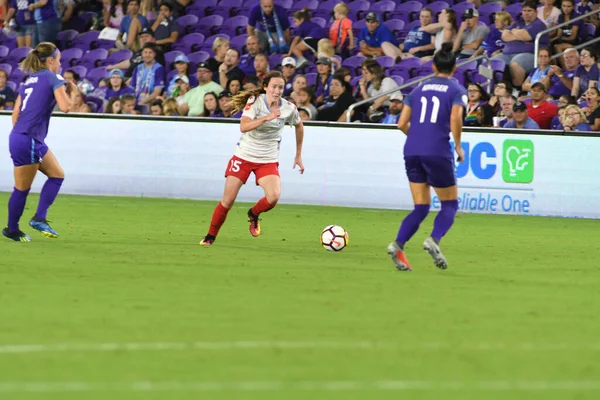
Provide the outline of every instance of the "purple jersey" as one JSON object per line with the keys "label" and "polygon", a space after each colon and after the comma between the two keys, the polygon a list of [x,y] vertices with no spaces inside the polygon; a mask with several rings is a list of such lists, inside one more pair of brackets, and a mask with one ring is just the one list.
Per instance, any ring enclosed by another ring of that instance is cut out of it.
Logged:
{"label": "purple jersey", "polygon": [[43,143],[47,135],[50,118],[53,110],[56,104],[54,93],[55,90],[66,84],[64,80],[61,76],[46,69],[43,69],[29,77],[19,89],[18,93],[21,99],[20,113],[11,133],[25,134],[38,142]]}
{"label": "purple jersey", "polygon": [[15,9],[15,18],[18,26],[29,25],[35,23],[33,16],[33,12],[29,11],[28,6],[34,3],[33,0],[10,0],[10,8]]}
{"label": "purple jersey", "polygon": [[411,94],[405,98],[404,103],[412,109],[409,131],[404,149],[404,156],[442,156],[452,158],[452,153],[449,145],[450,121],[451,112],[454,105],[460,105],[466,108],[467,100],[467,90],[454,80],[440,77],[434,77],[422,83],[422,85],[413,90]]}
{"label": "purple jersey", "polygon": [[[58,0],[48,0],[46,4],[43,7],[34,9],[34,17],[36,22],[39,23],[46,21],[57,19],[59,18],[58,5]],[[34,2],[36,4],[40,1],[38,0]]]}

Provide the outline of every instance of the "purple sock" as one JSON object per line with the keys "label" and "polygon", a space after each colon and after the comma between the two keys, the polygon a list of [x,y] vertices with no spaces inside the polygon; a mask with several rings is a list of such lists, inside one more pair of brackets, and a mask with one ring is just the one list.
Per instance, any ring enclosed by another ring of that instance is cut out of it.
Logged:
{"label": "purple sock", "polygon": [[402,246],[416,233],[422,221],[427,217],[431,205],[416,204],[414,207],[413,211],[406,216],[401,225],[398,233],[396,241]]}
{"label": "purple sock", "polygon": [[453,224],[458,207],[458,200],[451,200],[447,201],[441,201],[441,209],[434,221],[434,227],[432,232],[431,237],[439,243],[442,238],[449,230]]}
{"label": "purple sock", "polygon": [[53,203],[57,196],[63,182],[64,178],[48,178],[41,191],[40,196],[39,204],[35,215],[36,219],[41,220],[45,220],[47,216],[47,212],[49,208]]}
{"label": "purple sock", "polygon": [[8,205],[8,232],[15,232],[19,231],[19,221],[23,213],[25,207],[29,189],[25,191],[21,191],[15,188],[9,200]]}

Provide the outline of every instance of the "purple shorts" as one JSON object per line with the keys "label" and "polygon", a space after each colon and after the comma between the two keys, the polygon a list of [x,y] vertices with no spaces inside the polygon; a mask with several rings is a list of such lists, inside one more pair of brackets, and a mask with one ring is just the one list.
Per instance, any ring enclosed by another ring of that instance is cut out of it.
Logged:
{"label": "purple shorts", "polygon": [[435,188],[446,188],[456,185],[455,166],[452,158],[440,156],[405,156],[405,164],[408,180],[414,183],[426,183]]}
{"label": "purple shorts", "polygon": [[39,142],[30,137],[25,134],[17,134],[11,133],[9,136],[9,150],[14,166],[22,166],[40,163],[42,159],[49,149],[47,145]]}

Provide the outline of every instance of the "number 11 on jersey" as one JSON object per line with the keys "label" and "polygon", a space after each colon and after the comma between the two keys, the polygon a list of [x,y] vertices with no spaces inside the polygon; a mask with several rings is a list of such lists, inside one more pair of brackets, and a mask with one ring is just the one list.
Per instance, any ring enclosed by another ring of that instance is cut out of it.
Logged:
{"label": "number 11 on jersey", "polygon": [[[432,95],[431,101],[433,104],[432,113],[431,111],[430,121],[433,125],[435,122],[436,124],[440,106],[440,101],[438,97]],[[428,99],[425,97],[421,97],[422,108],[421,109],[420,119],[419,122],[423,123],[425,122],[428,105]]]}

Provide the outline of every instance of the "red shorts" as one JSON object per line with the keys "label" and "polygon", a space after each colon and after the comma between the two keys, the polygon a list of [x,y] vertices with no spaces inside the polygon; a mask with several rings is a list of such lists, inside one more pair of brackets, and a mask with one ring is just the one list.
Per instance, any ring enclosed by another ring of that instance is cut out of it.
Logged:
{"label": "red shorts", "polygon": [[234,176],[240,179],[245,184],[248,178],[253,171],[256,181],[256,185],[258,185],[258,180],[265,176],[272,175],[279,176],[278,168],[279,164],[278,162],[270,163],[256,163],[247,161],[233,155],[229,162],[225,173],[225,177],[230,176]]}

